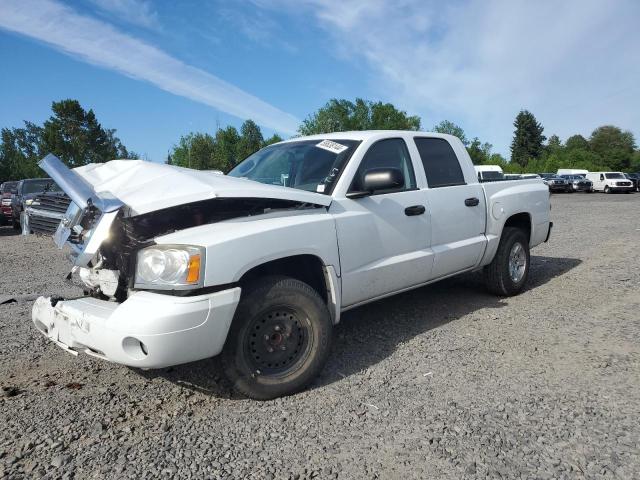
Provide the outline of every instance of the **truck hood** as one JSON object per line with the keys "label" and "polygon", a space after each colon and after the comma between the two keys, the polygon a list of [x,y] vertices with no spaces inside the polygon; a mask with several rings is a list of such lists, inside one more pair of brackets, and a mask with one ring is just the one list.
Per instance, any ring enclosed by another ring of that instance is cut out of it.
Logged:
{"label": "truck hood", "polygon": [[324,206],[330,206],[331,196],[281,186],[264,184],[245,179],[230,177],[215,172],[201,171],[138,160],[114,160],[103,164],[91,164],[73,169],[93,190],[98,197],[115,198],[130,208],[132,215],[138,215],[175,206],[213,198],[262,198],[294,201]]}

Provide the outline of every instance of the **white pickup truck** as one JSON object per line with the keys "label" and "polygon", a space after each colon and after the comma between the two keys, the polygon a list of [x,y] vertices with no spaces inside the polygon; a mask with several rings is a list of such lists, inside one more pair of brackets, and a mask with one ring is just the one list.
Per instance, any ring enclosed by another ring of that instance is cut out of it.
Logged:
{"label": "white pickup truck", "polygon": [[69,250],[74,265],[71,276],[84,287],[85,297],[71,299],[39,297],[33,308],[33,322],[44,335],[72,354],[80,352],[133,367],[158,368],[199,360],[221,354],[226,374],[238,391],[254,399],[267,399],[299,391],[319,373],[330,352],[332,328],[345,310],[463,272],[484,270],[488,289],[497,295],[515,295],[524,289],[530,266],[529,249],[548,239],[551,228],[548,188],[538,179],[480,184],[464,145],[452,135],[401,131],[344,132],[296,138],[264,148],[240,163],[227,175],[141,161],[121,160],[69,169],[51,154],[40,165],[73,200],[53,239]]}

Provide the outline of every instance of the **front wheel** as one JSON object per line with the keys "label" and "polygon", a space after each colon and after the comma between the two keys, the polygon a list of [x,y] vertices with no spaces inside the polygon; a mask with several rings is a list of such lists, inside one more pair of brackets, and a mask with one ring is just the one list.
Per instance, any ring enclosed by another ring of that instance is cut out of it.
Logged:
{"label": "front wheel", "polygon": [[609,187],[610,186],[605,186],[604,189],[604,193],[608,194],[612,192],[611,191]]}
{"label": "front wheel", "polygon": [[326,305],[318,293],[304,282],[289,277],[273,276],[260,279],[246,288],[237,309],[222,356],[225,373],[235,390],[248,397],[259,400],[266,400],[295,393],[301,390],[313,380],[324,366],[330,350],[332,331],[332,322]]}
{"label": "front wheel", "polygon": [[530,264],[529,240],[522,229],[511,227],[505,227],[503,231],[498,249],[492,262],[484,268],[485,281],[488,289],[491,293],[502,296],[511,296],[516,295],[522,291],[528,277]]}

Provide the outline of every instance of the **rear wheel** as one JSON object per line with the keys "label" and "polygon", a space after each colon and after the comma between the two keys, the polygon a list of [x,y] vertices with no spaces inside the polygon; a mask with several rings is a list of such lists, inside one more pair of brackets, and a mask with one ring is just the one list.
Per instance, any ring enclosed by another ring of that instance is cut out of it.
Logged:
{"label": "rear wheel", "polygon": [[528,277],[530,264],[529,241],[522,229],[511,227],[505,227],[495,256],[491,263],[484,268],[485,281],[489,291],[497,295],[506,296],[512,296],[520,293],[523,289]]}
{"label": "rear wheel", "polygon": [[237,309],[222,356],[225,373],[237,391],[248,397],[259,400],[265,400],[292,394],[304,388],[321,371],[328,356],[331,342],[332,324],[327,306],[317,292],[304,282],[289,277],[273,276],[263,278],[246,288]]}

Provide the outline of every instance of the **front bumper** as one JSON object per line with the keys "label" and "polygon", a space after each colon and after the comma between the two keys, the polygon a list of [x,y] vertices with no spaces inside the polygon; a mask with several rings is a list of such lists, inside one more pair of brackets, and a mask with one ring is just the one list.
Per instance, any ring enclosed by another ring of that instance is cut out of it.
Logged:
{"label": "front bumper", "polygon": [[5,220],[9,222],[12,220],[12,210],[11,206],[0,206],[0,217]]}
{"label": "front bumper", "polygon": [[148,368],[160,368],[208,358],[221,352],[240,297],[240,287],[199,296],[181,297],[141,291],[134,292],[123,304],[89,297],[59,301],[53,306],[50,298],[39,297],[33,305],[32,318],[37,329],[63,349],[74,354],[82,352],[113,362],[135,367]]}

